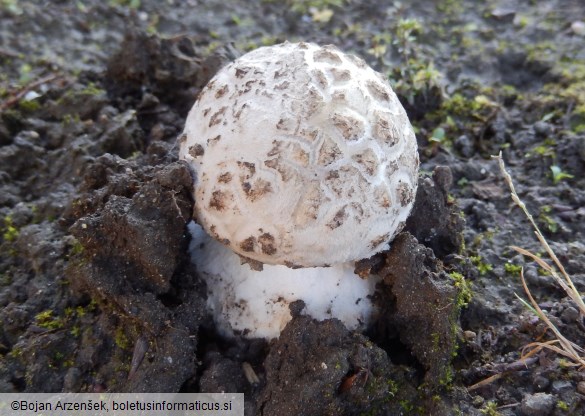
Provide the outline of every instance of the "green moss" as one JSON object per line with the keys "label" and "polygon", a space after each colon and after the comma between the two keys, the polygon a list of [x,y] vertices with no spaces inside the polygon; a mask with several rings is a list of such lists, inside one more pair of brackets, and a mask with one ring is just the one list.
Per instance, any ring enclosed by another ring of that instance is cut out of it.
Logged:
{"label": "green moss", "polygon": [[24,354],[24,352],[22,348],[18,347],[13,347],[8,354],[11,357],[17,359],[21,358]]}
{"label": "green moss", "polygon": [[41,105],[37,99],[27,100],[24,99],[19,101],[18,106],[19,104],[19,109],[26,113],[31,113],[36,111],[40,109]]}
{"label": "green moss", "polygon": [[13,280],[11,276],[7,274],[1,273],[0,274],[0,287],[5,286],[7,286],[11,284]]}
{"label": "green moss", "polygon": [[348,0],[288,0],[287,2],[291,10],[296,13],[305,14],[309,13],[311,9],[320,10],[324,10],[333,7],[342,8]]}
{"label": "green moss", "polygon": [[79,92],[79,94],[83,95],[92,96],[104,94],[105,92],[106,91],[101,88],[97,87],[94,83],[89,83],[86,87]]}
{"label": "green moss", "polygon": [[3,232],[2,237],[3,235],[3,240],[7,242],[13,242],[17,239],[19,235],[19,231],[14,225],[13,220],[11,216],[6,216],[4,219]]}
{"label": "green moss", "polygon": [[482,257],[479,255],[475,256],[470,256],[470,259],[474,265],[475,265],[479,272],[482,276],[493,270],[493,266],[490,264],[486,263],[482,261]]}
{"label": "green moss", "polygon": [[75,88],[70,89],[61,96],[56,102],[57,105],[67,108],[72,108],[72,113],[64,115],[62,121],[64,125],[76,124],[80,122],[80,115],[75,111],[75,107],[81,102],[95,96],[105,95],[106,91],[92,82],[89,83],[81,89]]}
{"label": "green moss", "polygon": [[558,230],[558,223],[549,215],[552,210],[551,206],[545,205],[540,207],[540,212],[538,218],[541,226],[547,231],[551,233],[556,233]]}
{"label": "green moss", "polygon": [[453,271],[448,275],[453,279],[454,285],[458,290],[458,293],[456,297],[456,304],[458,309],[464,307],[468,305],[472,298],[472,292],[470,284],[461,273]]}
{"label": "green moss", "polygon": [[130,341],[126,335],[125,328],[121,326],[119,326],[116,330],[115,332],[114,339],[115,344],[121,349],[125,350],[129,349],[130,345]]}
{"label": "green moss", "polygon": [[498,104],[486,95],[482,94],[478,94],[471,98],[466,97],[462,93],[458,92],[443,102],[441,109],[442,112],[465,119],[474,120],[485,121],[487,117],[491,114]]}
{"label": "green moss", "polygon": [[531,21],[529,17],[521,15],[518,15],[517,22],[516,24],[518,25],[520,29],[522,29],[526,27],[530,24]]}
{"label": "green moss", "polygon": [[452,17],[455,16],[460,16],[461,12],[463,6],[461,0],[441,0],[435,3],[436,10],[444,14]]}
{"label": "green moss", "polygon": [[488,401],[480,411],[483,415],[490,416],[501,416],[500,412],[498,412],[497,407],[497,403],[493,401]]}
{"label": "green moss", "polygon": [[511,263],[505,263],[504,266],[506,273],[516,276],[519,275],[522,269],[522,266]]}
{"label": "green moss", "polygon": [[76,338],[80,336],[81,334],[81,329],[79,326],[75,325],[71,328],[70,332],[71,336],[75,337]]}
{"label": "green moss", "polygon": [[91,309],[88,307],[85,308],[81,306],[77,306],[75,310],[76,312],[77,317],[81,318],[85,316],[87,312],[88,309]]}
{"label": "green moss", "polygon": [[25,85],[31,81],[32,81],[33,77],[33,67],[29,63],[25,63],[23,64],[22,64],[19,70],[19,84],[24,85]]}
{"label": "green moss", "polygon": [[400,406],[405,412],[410,413],[414,410],[414,406],[410,401],[406,400],[400,400],[399,404]]}
{"label": "green moss", "polygon": [[132,9],[137,9],[139,8],[141,4],[141,0],[110,0],[109,3],[110,6],[113,6],[128,7]]}
{"label": "green moss", "polygon": [[558,401],[556,404],[557,409],[558,409],[565,412],[569,411],[569,406],[566,402],[562,401]]}
{"label": "green moss", "polygon": [[36,324],[39,327],[51,330],[63,328],[64,324],[63,318],[59,317],[55,317],[52,310],[45,310],[35,316]]}
{"label": "green moss", "polygon": [[261,45],[264,46],[271,46],[279,42],[279,38],[275,36],[262,36],[262,38],[260,40]]}
{"label": "green moss", "polygon": [[389,379],[388,379],[386,385],[387,383],[388,390],[388,394],[393,397],[399,392],[399,388],[398,384],[395,380]]}
{"label": "green moss", "polygon": [[443,387],[449,389],[451,388],[454,378],[453,368],[449,365],[447,365],[444,370],[443,377],[439,380],[439,384]]}
{"label": "green moss", "polygon": [[524,98],[514,86],[506,84],[505,84],[501,86],[500,91],[504,99],[508,99],[508,100],[512,99],[516,100],[517,99],[522,99]]}
{"label": "green moss", "polygon": [[538,62],[547,61],[551,62],[555,60],[555,54],[558,49],[557,45],[552,41],[543,41],[532,44],[526,45],[525,50],[527,54],[527,61],[531,63]]}
{"label": "green moss", "polygon": [[80,122],[80,118],[78,114],[72,114],[74,115],[68,114],[64,115],[64,116],[62,121],[65,126],[77,124]]}
{"label": "green moss", "polygon": [[531,149],[531,151],[526,153],[524,157],[530,157],[533,155],[537,155],[545,157],[550,157],[555,158],[556,154],[554,148],[554,143],[552,144],[547,140]]}
{"label": "green moss", "polygon": [[[552,74],[558,78],[553,82],[544,85],[540,99],[540,101],[548,107],[556,109],[562,109],[563,117],[568,120],[570,129],[576,132],[585,131],[585,63],[583,60],[565,58],[561,59],[555,59]],[[565,115],[567,107],[571,111]]]}
{"label": "green moss", "polygon": [[71,244],[70,255],[78,255],[84,252],[84,248],[82,244],[76,239],[73,239],[72,243]]}

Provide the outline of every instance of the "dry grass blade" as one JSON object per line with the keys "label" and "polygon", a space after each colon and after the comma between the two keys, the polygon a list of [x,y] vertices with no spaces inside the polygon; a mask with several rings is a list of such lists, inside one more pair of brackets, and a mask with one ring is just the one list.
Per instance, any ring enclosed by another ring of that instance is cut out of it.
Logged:
{"label": "dry grass blade", "polygon": [[[525,249],[515,246],[510,247],[518,252],[533,259],[541,268],[547,271],[578,307],[582,315],[585,316],[585,304],[580,294],[574,285],[570,277],[544,237],[529,211],[516,193],[511,176],[507,173],[501,153],[495,157],[499,162],[499,167],[510,189],[512,199],[522,210],[533,226],[537,238],[544,249],[553,262],[556,268],[550,265],[539,256]],[[545,342],[537,342],[529,344],[525,348],[531,349],[524,357],[530,356],[543,349],[548,349],[568,358],[577,366],[585,369],[585,349],[567,339],[550,320],[535,301],[526,283],[522,268],[521,273],[522,285],[529,299],[530,303],[518,298],[542,320],[555,335],[556,340]]]}
{"label": "dry grass blade", "polygon": [[[561,348],[560,348],[552,344],[560,342],[557,340],[551,340],[553,341],[541,342],[537,342],[531,343],[525,346],[522,351],[522,359],[526,359],[538,353],[543,349],[547,349],[552,351],[569,359],[574,361],[572,355]],[[565,364],[570,367],[580,366],[583,364],[580,362],[574,362]],[[528,353],[524,351],[528,349]]]}
{"label": "dry grass blade", "polygon": [[511,248],[523,255],[531,258],[542,268],[550,274],[569,296],[573,297],[574,294],[569,287],[558,275],[555,269],[552,267],[541,258],[529,251],[517,246],[511,246]]}
{"label": "dry grass blade", "polygon": [[488,385],[504,376],[506,372],[502,372],[493,375],[487,378],[482,380],[479,382],[468,387],[467,386],[467,391],[472,391],[477,389],[486,385]]}
{"label": "dry grass blade", "polygon": [[585,366],[585,358],[581,357],[579,353],[583,354],[584,350],[583,349],[566,338],[562,334],[550,320],[542,310],[538,304],[534,299],[526,283],[522,268],[521,273],[521,279],[523,286],[532,306],[541,320],[553,331],[562,348],[559,348],[553,345],[549,341],[544,343],[540,342],[529,344],[530,345],[534,345],[539,347],[539,349],[546,348],[554,351],[578,363],[578,365]]}
{"label": "dry grass blade", "polygon": [[[546,241],[543,235],[537,230],[536,234],[539,241],[546,249],[548,254],[554,262],[557,267],[560,271],[562,275],[570,289],[566,292],[577,305],[583,315],[585,315],[585,304],[583,299],[574,285],[570,277],[559,260]],[[553,274],[555,277],[558,276],[554,270]]]}

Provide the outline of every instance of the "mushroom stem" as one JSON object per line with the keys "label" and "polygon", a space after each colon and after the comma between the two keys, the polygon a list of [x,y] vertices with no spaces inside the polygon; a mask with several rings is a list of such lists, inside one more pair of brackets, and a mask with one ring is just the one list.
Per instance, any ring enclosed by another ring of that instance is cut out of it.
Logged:
{"label": "mushroom stem", "polygon": [[201,277],[207,282],[208,306],[212,313],[218,330],[223,336],[232,337],[237,332],[249,338],[277,338],[282,330],[291,319],[289,304],[298,300],[303,300],[305,304],[304,313],[318,320],[337,318],[350,330],[363,329],[369,324],[374,313],[374,307],[371,300],[378,278],[371,276],[367,279],[362,279],[354,274],[354,263],[350,262],[327,267],[319,267],[294,269],[281,265],[265,265],[262,271],[252,270],[248,264],[242,264],[240,257],[228,248],[212,238],[195,222],[191,222],[189,228],[192,235],[192,241],[190,246],[191,258]]}

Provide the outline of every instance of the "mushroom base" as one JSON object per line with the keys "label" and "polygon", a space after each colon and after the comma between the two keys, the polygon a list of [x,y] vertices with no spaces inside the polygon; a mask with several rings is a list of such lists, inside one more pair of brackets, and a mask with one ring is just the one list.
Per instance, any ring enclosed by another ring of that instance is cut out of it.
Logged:
{"label": "mushroom base", "polygon": [[380,279],[373,277],[362,279],[355,275],[353,262],[327,267],[292,269],[285,266],[264,265],[263,271],[254,271],[246,264],[241,264],[240,257],[229,249],[206,234],[200,226],[191,221],[189,228],[193,238],[190,246],[191,258],[201,276],[206,281],[208,298],[207,304],[213,314],[218,331],[223,335],[230,337],[239,332],[247,338],[277,338],[282,330],[291,319],[289,304],[300,299],[306,303],[303,313],[319,320],[334,318],[341,320],[349,330],[365,329],[375,313],[371,298]]}

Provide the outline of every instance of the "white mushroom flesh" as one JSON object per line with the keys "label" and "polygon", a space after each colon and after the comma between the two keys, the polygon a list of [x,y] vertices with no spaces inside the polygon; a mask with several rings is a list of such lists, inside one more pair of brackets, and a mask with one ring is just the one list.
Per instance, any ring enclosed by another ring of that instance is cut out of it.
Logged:
{"label": "white mushroom flesh", "polygon": [[380,279],[373,276],[367,279],[361,279],[353,273],[353,264],[347,263],[330,267],[292,269],[282,265],[268,265],[261,271],[254,271],[246,264],[242,265],[239,257],[228,248],[207,235],[200,226],[192,222],[189,227],[192,235],[191,250],[192,260],[207,283],[207,305],[214,318],[216,328],[222,336],[231,337],[237,332],[248,338],[277,338],[291,318],[289,306],[292,302],[301,299],[306,303],[302,312],[318,320],[337,318],[350,330],[364,330],[371,321],[375,310],[371,298]]}

